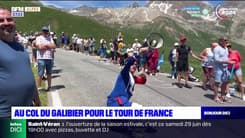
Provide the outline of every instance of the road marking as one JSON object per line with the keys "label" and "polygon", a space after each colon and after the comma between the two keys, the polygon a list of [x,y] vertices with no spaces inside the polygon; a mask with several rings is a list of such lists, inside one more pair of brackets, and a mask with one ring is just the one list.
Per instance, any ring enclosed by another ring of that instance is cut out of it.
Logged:
{"label": "road marking", "polygon": [[[196,86],[201,86],[201,83],[203,82],[199,81],[201,82],[189,81],[188,82],[189,84],[198,85]],[[158,73],[161,75],[165,76],[169,76],[169,74],[165,73]],[[181,81],[186,81],[183,79],[181,79]],[[176,81],[177,81],[177,79],[173,79]]]}
{"label": "road marking", "polygon": [[57,90],[50,92],[51,93],[52,105],[52,106],[56,107],[54,106],[62,106],[62,103],[60,98],[59,91]]}
{"label": "road marking", "polygon": [[[159,85],[154,87],[165,89],[170,89],[173,88],[171,89],[179,88],[175,86],[163,85]],[[170,83],[170,85],[171,85],[171,84]]]}

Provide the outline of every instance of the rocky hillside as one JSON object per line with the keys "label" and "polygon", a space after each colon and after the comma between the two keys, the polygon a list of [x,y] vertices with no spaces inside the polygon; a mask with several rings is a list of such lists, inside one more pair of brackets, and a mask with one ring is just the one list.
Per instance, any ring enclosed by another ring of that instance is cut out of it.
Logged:
{"label": "rocky hillside", "polygon": [[[244,10],[245,2],[243,1],[230,1],[226,2],[223,6],[230,7],[238,9],[236,14],[233,18],[229,18],[225,20],[218,19],[215,13],[215,8],[208,4],[198,1],[153,1],[142,7],[135,5],[123,8],[93,8],[84,6],[74,9],[67,11],[68,12],[75,15],[84,16],[91,18],[101,23],[113,25],[123,27],[128,26],[139,27],[143,27],[148,24],[154,25],[159,24],[158,21],[161,21],[161,18],[169,18],[175,21],[178,25],[183,26],[184,29],[191,30],[195,33],[196,30],[199,30],[212,33],[218,35],[226,35],[229,37],[238,41],[238,43],[244,44],[245,34],[245,8]],[[193,11],[187,11],[186,9],[192,7],[199,7],[198,15],[193,15]],[[171,30],[175,29],[168,26],[164,26]],[[204,13],[204,9],[209,12]]]}

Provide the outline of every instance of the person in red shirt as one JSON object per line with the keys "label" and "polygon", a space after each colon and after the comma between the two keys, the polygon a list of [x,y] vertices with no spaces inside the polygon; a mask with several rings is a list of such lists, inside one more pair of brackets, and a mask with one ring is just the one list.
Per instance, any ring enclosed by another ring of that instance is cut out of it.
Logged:
{"label": "person in red shirt", "polygon": [[154,75],[155,76],[157,72],[157,65],[159,58],[159,53],[157,48],[153,48],[152,51],[148,56],[149,60],[148,61],[149,67],[149,71],[150,75]]}
{"label": "person in red shirt", "polygon": [[235,64],[230,64],[228,67],[229,72],[230,70],[232,77],[234,73],[234,75],[236,78],[237,82],[240,92],[242,100],[245,101],[244,88],[243,90],[242,83],[242,71],[241,64],[242,58],[240,54],[237,50],[232,50],[232,45],[229,43],[227,43],[226,47],[227,47],[229,52],[229,56],[228,56],[231,61],[235,61]]}

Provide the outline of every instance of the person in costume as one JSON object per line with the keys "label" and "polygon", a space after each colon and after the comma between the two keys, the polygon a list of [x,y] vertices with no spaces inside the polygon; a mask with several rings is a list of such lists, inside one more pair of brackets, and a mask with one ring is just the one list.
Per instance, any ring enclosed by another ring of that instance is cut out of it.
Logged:
{"label": "person in costume", "polygon": [[133,94],[135,84],[145,84],[146,82],[146,75],[145,75],[142,73],[137,76],[133,74],[136,72],[137,60],[134,56],[128,58],[124,67],[120,72],[118,76],[114,87],[107,98],[107,106],[142,106],[136,103],[133,103],[129,101],[131,97]]}

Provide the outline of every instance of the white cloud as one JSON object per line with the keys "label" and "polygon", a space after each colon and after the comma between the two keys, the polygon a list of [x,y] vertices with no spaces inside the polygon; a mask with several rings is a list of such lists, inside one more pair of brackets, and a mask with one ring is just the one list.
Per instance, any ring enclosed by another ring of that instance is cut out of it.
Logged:
{"label": "white cloud", "polygon": [[208,1],[201,1],[204,3],[209,5],[213,5]]}

